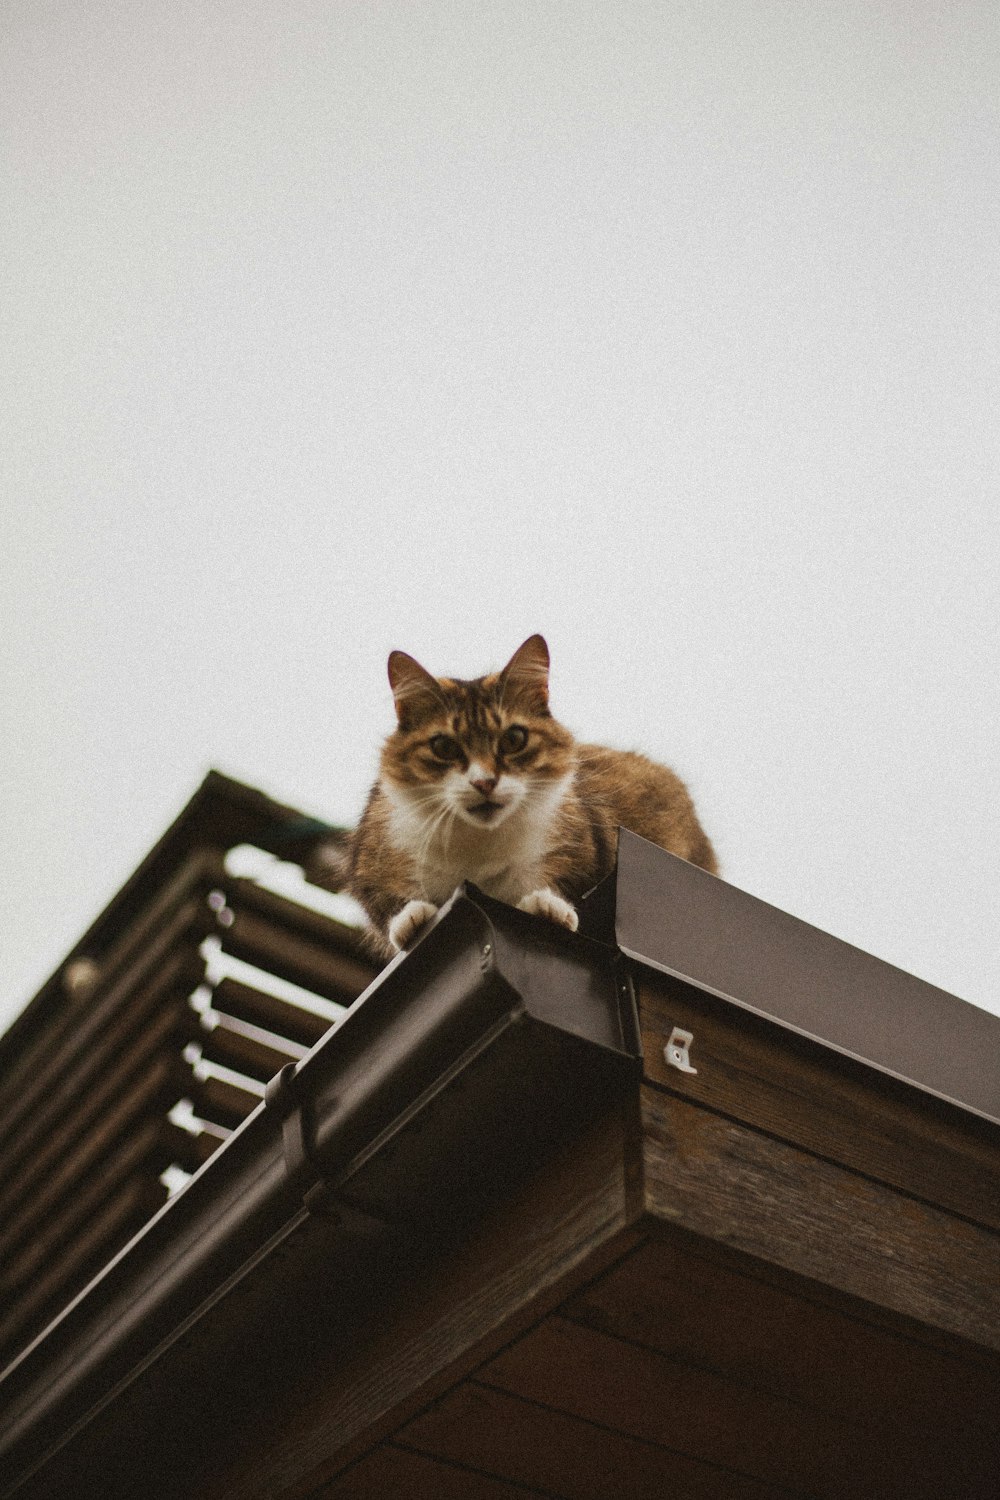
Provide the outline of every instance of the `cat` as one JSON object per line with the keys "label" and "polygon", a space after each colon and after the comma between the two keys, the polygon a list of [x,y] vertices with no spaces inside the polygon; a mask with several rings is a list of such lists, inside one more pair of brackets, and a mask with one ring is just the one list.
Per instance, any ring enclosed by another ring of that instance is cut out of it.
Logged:
{"label": "cat", "polygon": [[489,895],[575,930],[579,919],[574,903],[613,868],[619,824],[715,874],[717,863],[684,783],[672,771],[637,753],[579,743],[550,713],[548,702],[549,651],[543,636],[535,634],[520,646],[502,671],[470,681],[434,677],[406,652],[392,651],[387,663],[398,723],[383,745],[379,774],[345,854],[345,889],[362,904],[371,925],[372,945],[384,959],[405,948],[460,883],[468,879]]}

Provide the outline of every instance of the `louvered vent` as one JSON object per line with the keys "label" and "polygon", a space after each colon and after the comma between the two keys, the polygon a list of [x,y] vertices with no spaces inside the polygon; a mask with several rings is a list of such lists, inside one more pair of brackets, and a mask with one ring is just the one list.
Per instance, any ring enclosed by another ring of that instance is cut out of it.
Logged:
{"label": "louvered vent", "polygon": [[259,1104],[270,1076],[315,1044],[374,977],[375,967],[364,953],[358,929],[334,914],[345,901],[307,884],[300,871],[245,846],[226,858],[221,851],[191,853],[122,925],[95,960],[78,953],[61,970],[59,1004],[9,1067],[0,1098],[0,1367],[31,1341]]}

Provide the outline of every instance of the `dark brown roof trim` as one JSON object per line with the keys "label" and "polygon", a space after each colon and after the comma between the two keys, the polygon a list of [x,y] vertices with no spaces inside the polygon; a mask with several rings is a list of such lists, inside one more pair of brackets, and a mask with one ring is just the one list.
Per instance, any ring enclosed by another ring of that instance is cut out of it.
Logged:
{"label": "dark brown roof trim", "polygon": [[620,831],[614,931],[621,951],[636,961],[673,976],[971,1112],[1000,1123],[1000,1018],[858,949],[701,870],[624,829]]}

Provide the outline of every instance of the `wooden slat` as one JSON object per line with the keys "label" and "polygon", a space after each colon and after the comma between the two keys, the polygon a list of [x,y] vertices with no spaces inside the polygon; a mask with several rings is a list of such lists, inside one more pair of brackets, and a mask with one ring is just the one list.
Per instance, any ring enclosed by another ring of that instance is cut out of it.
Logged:
{"label": "wooden slat", "polygon": [[141,1178],[123,1186],[84,1227],[69,1253],[41,1274],[32,1285],[29,1294],[23,1297],[0,1320],[0,1363],[7,1363],[7,1358],[45,1326],[139,1229],[166,1199],[166,1191],[160,1184]]}
{"label": "wooden slat", "polygon": [[646,1201],[651,1213],[700,1234],[972,1342],[1000,1349],[1000,1239],[989,1231],[897,1193],[891,1189],[645,1084],[642,1091]]}
{"label": "wooden slat", "polygon": [[353,969],[345,967],[344,974],[353,973],[358,991],[367,987],[378,968],[366,950],[364,935],[360,930],[275,892],[246,877],[226,878],[223,888],[232,907],[244,907],[325,948],[335,949],[344,959],[346,964],[353,962]]}
{"label": "wooden slat", "polygon": [[253,1092],[225,1079],[213,1076],[202,1079],[196,1078],[192,1072],[187,1082],[185,1091],[192,1100],[195,1112],[199,1117],[230,1129],[237,1127],[262,1101],[264,1095]]}
{"label": "wooden slat", "polygon": [[318,1015],[286,1000],[276,997],[227,975],[216,984],[212,993],[212,1009],[271,1031],[307,1047],[315,1045],[334,1023],[332,1019]]}
{"label": "wooden slat", "polygon": [[107,1099],[109,1081],[120,1089],[137,1057],[148,1056],[150,1030],[158,1027],[160,1014],[169,1011],[177,1017],[204,971],[204,965],[192,944],[191,913],[184,912],[183,932],[171,934],[171,945],[151,952],[121,979],[109,998],[114,998],[115,1009],[102,1036],[73,1057],[64,1070],[40,1080],[32,1095],[32,1111],[0,1148],[0,1180],[16,1176],[19,1163],[31,1164],[42,1143],[87,1100],[97,1095]]}
{"label": "wooden slat", "polygon": [[181,1095],[186,1076],[183,1062],[170,1043],[177,1037],[178,1009],[167,1009],[140,1034],[119,1061],[119,1068],[102,1076],[95,1086],[60,1113],[34,1152],[0,1191],[0,1223],[19,1205],[46,1192],[50,1172],[68,1187],[75,1172],[84,1170],[118,1135],[152,1113],[165,1113]]}
{"label": "wooden slat", "polygon": [[188,859],[176,875],[102,956],[97,987],[84,996],[67,995],[59,1015],[52,1018],[42,1033],[10,1064],[0,1084],[0,1143],[12,1140],[17,1122],[33,1114],[38,1098],[44,1098],[54,1080],[63,1081],[79,1056],[92,1057],[99,1035],[117,1019],[123,996],[134,992],[144,975],[156,972],[170,950],[186,942],[193,948],[215,920],[203,899],[221,868],[218,858],[201,853]]}
{"label": "wooden slat", "polygon": [[[175,930],[180,912],[194,907],[200,913],[207,911],[206,900],[208,891],[214,887],[223,866],[215,851],[201,851],[187,858],[177,872],[121,932],[101,956],[99,966],[99,993],[103,994],[163,939],[163,934]],[[198,924],[208,930],[211,917],[207,916]]]}
{"label": "wooden slat", "polygon": [[[643,972],[639,995],[646,1077],[691,1102],[699,1102],[983,1224],[1000,1229],[1000,1129],[860,1066],[681,982]],[[686,1074],[666,1064],[663,1049],[674,1025],[694,1034],[690,1057],[697,1073]]]}
{"label": "wooden slat", "polygon": [[371,980],[373,973],[331,946],[302,935],[274,920],[238,903],[233,908],[233,924],[220,930],[224,951],[325,998],[346,1005],[352,1003]]}
{"label": "wooden slat", "polygon": [[124,1137],[115,1149],[91,1166],[86,1174],[74,1179],[74,1191],[61,1196],[41,1213],[21,1219],[0,1264],[0,1306],[22,1293],[24,1284],[52,1259],[58,1256],[69,1237],[111,1197],[123,1181],[144,1175],[154,1183],[175,1158],[177,1147],[175,1136],[184,1136],[165,1118],[151,1118]]}
{"label": "wooden slat", "polygon": [[875,1500],[939,1500],[943,1494],[960,1493],[967,1500],[989,1500],[997,1475],[987,1473],[982,1452],[973,1455],[972,1472],[956,1474],[947,1455],[938,1455],[930,1443],[919,1452],[896,1447],[889,1432],[862,1441],[860,1430],[833,1417],[727,1379],[711,1371],[673,1361],[656,1352],[552,1316],[478,1372],[478,1380],[545,1406],[684,1455],[824,1500]]}
{"label": "wooden slat", "polygon": [[164,1159],[164,1166],[176,1165],[193,1174],[223,1143],[225,1138],[203,1131],[196,1134],[172,1124],[168,1119],[165,1123],[167,1133],[163,1136],[161,1148]]}
{"label": "wooden slat", "polygon": [[[592,1328],[654,1349],[677,1361],[703,1365],[732,1380],[832,1414],[857,1425],[894,1426],[899,1438],[933,1436],[939,1447],[963,1442],[969,1425],[1000,1437],[1000,1360],[992,1370],[876,1326],[752,1274],[751,1264],[729,1253],[725,1261],[696,1252],[692,1242],[671,1233],[642,1246],[564,1306],[562,1315]],[[957,1427],[942,1421],[949,1408],[961,1419]]]}
{"label": "wooden slat", "polygon": [[790,1500],[794,1493],[784,1486],[779,1488],[713,1462],[703,1462],[660,1444],[634,1438],[601,1422],[587,1421],[469,1380],[400,1432],[397,1439],[434,1457],[456,1461],[569,1500],[608,1500],[617,1496],[633,1500]]}
{"label": "wooden slat", "polygon": [[294,1043],[248,1027],[243,1023],[220,1016],[218,1024],[210,1029],[203,1029],[197,1036],[204,1058],[265,1083],[288,1062],[301,1060],[307,1049]]}
{"label": "wooden slat", "polygon": [[[220,1135],[210,1129],[201,1130],[198,1134],[191,1136],[195,1153],[195,1159],[188,1169],[193,1170],[211,1158],[215,1153],[226,1141],[232,1132],[227,1126]],[[185,1162],[178,1157],[178,1165],[185,1166]]]}
{"label": "wooden slat", "polygon": [[436,1461],[421,1454],[393,1446],[385,1446],[368,1455],[338,1480],[311,1493],[309,1500],[401,1500],[474,1500],[520,1500],[542,1492],[509,1485],[488,1475]]}

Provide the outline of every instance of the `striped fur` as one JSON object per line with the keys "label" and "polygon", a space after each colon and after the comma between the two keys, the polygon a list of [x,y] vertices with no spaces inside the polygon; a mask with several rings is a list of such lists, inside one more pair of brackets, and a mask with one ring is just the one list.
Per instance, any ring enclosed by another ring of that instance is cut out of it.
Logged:
{"label": "striped fur", "polygon": [[379,775],[350,846],[346,887],[367,910],[376,947],[385,957],[405,944],[462,881],[468,879],[490,894],[575,929],[575,902],[610,870],[615,860],[617,827],[624,826],[716,874],[716,860],[684,784],[672,771],[638,754],[578,743],[552,716],[548,706],[548,650],[538,634],[520,646],[503,671],[470,681],[434,677],[404,652],[392,652],[388,670],[399,722],[383,746]]}

